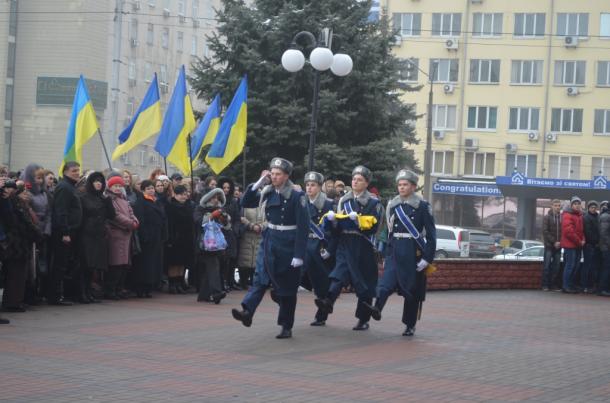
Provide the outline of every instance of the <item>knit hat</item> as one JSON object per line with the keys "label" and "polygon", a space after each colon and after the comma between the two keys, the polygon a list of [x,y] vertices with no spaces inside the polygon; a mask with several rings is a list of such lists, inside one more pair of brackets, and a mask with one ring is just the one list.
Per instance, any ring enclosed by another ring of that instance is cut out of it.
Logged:
{"label": "knit hat", "polygon": [[597,206],[595,207],[599,206],[598,202],[594,200],[591,200],[587,202],[587,208],[591,207],[592,206]]}
{"label": "knit hat", "polygon": [[605,200],[600,203],[600,207],[604,207],[605,206],[607,207],[609,205],[609,201]]}
{"label": "knit hat", "polygon": [[174,190],[174,193],[177,194],[182,194],[187,192],[187,190],[186,186],[182,185],[178,185]]}
{"label": "knit hat", "polygon": [[111,176],[107,181],[107,187],[109,188],[113,186],[114,185],[118,184],[122,186],[125,186],[125,183],[122,177],[118,176]]}
{"label": "knit hat", "polygon": [[170,180],[168,176],[166,175],[161,175],[156,179],[163,181],[168,181]]}
{"label": "knit hat", "polygon": [[580,203],[583,201],[577,196],[573,196],[570,201],[570,205],[574,204],[575,203]]}

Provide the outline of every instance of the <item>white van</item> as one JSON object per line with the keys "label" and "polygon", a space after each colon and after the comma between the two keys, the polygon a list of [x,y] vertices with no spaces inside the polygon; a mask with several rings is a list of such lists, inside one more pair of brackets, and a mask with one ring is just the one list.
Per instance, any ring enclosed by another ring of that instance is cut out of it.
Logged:
{"label": "white van", "polygon": [[442,258],[469,257],[470,250],[469,237],[469,230],[460,227],[440,225],[436,225],[436,229],[437,241],[435,258]]}

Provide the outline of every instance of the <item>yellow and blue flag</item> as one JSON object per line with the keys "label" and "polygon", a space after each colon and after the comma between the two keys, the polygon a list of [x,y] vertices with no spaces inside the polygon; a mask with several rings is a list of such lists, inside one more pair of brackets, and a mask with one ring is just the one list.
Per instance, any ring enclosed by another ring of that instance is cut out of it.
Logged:
{"label": "yellow and blue flag", "polygon": [[191,167],[188,142],[188,136],[196,128],[196,123],[193,112],[189,95],[187,91],[184,64],[180,70],[172,96],[166,112],[164,118],[160,133],[155,146],[155,150],[181,171],[185,175],[190,175],[191,171]]}
{"label": "yellow and blue flag", "polygon": [[199,125],[192,136],[191,156],[193,161],[198,160],[200,153],[205,146],[213,143],[214,141],[220,125],[220,115],[221,111],[220,94],[217,94],[210,105]]}
{"label": "yellow and blue flag", "polygon": [[75,161],[82,165],[82,149],[85,143],[93,137],[99,129],[99,125],[85,83],[84,77],[81,74],[77,86],[72,111],[67,133],[66,143],[64,149],[64,154],[59,171],[61,177],[65,163],[69,161]]}
{"label": "yellow and blue flag", "polygon": [[247,129],[247,97],[248,87],[247,78],[245,75],[239,85],[219,127],[218,132],[205,160],[212,170],[217,174],[223,171],[242,151],[245,145]]}
{"label": "yellow and blue flag", "polygon": [[119,136],[119,144],[115,149],[112,155],[112,159],[115,160],[121,155],[126,153],[141,143],[161,130],[162,120],[159,91],[158,88],[157,75],[155,74],[153,79],[145,96],[130,123],[122,132]]}

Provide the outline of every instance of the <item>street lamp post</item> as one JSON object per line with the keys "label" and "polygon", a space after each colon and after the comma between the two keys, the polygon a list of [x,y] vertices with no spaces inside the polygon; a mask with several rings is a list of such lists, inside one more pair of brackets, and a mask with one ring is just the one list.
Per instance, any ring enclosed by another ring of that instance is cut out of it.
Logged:
{"label": "street lamp post", "polygon": [[349,55],[337,53],[334,56],[330,48],[332,43],[332,31],[329,29],[324,29],[318,40],[312,33],[306,31],[302,31],[296,34],[291,43],[290,48],[284,52],[281,59],[282,65],[288,72],[297,72],[301,70],[305,63],[305,57],[302,52],[298,49],[297,41],[302,38],[307,38],[310,47],[314,47],[309,56],[309,61],[314,70],[313,81],[313,91],[311,121],[310,124],[308,170],[311,171],[314,169],[315,149],[317,130],[317,122],[319,102],[320,72],[330,69],[336,76],[346,76],[351,72],[353,65],[352,59]]}

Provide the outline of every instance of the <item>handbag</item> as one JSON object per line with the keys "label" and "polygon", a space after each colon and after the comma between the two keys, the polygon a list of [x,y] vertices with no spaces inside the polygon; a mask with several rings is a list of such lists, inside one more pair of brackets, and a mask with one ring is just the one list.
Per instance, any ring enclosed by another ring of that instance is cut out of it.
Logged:
{"label": "handbag", "polygon": [[135,256],[141,253],[142,251],[140,239],[138,233],[138,231],[134,231],[132,234],[131,243],[130,242],[132,256]]}
{"label": "handbag", "polygon": [[201,226],[203,229],[201,238],[199,244],[200,249],[207,252],[222,251],[227,249],[228,245],[225,237],[222,231],[220,226],[217,222],[213,221],[209,221]]}

